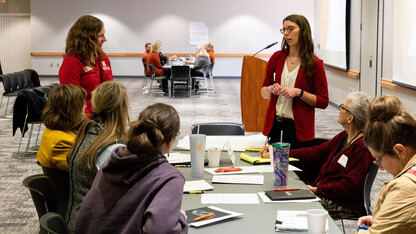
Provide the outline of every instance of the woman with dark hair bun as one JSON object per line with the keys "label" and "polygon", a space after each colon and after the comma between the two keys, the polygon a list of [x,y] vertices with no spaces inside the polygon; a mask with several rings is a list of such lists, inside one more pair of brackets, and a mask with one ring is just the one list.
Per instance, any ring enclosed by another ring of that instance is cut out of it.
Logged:
{"label": "woman with dark hair bun", "polygon": [[184,233],[188,231],[185,212],[181,208],[183,189],[185,180],[182,174],[176,168],[169,164],[164,154],[168,153],[174,144],[175,138],[179,132],[180,123],[178,114],[172,106],[161,103],[157,103],[146,108],[140,115],[137,121],[132,123],[128,135],[127,146],[116,148],[98,173],[89,192],[84,198],[76,222],[76,233]]}
{"label": "woman with dark hair bun", "polygon": [[378,200],[373,212],[372,216],[363,216],[358,221],[359,229],[358,233],[416,233],[416,198],[415,194],[416,186],[416,122],[404,109],[400,101],[396,96],[385,96],[375,97],[370,105],[368,111],[368,120],[364,130],[364,143],[368,148],[381,170],[385,170],[394,177],[392,180],[384,182],[384,186],[380,191],[378,195]]}

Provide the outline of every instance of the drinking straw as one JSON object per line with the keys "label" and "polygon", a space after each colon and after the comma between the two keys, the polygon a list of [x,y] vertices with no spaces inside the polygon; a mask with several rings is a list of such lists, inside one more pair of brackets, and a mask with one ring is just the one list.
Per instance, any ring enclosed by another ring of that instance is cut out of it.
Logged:
{"label": "drinking straw", "polygon": [[197,134],[199,134],[200,126],[198,123],[197,130]]}
{"label": "drinking straw", "polygon": [[283,130],[281,130],[280,138],[280,142],[282,145],[283,135]]}

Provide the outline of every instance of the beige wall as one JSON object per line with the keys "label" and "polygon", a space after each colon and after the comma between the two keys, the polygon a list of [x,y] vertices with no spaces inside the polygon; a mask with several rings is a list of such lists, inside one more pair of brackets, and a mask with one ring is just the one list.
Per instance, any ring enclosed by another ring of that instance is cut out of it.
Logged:
{"label": "beige wall", "polygon": [[0,14],[8,13],[9,14],[29,14],[30,12],[30,0],[6,0],[6,2],[4,3],[0,3]]}

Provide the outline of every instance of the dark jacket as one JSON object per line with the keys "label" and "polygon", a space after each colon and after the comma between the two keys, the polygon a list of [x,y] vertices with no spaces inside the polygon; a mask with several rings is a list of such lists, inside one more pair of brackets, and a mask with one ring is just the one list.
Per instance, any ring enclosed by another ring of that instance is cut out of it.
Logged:
{"label": "dark jacket", "polygon": [[103,166],[98,173],[89,192],[84,198],[76,220],[76,233],[187,233],[188,227],[185,218],[180,212],[181,208],[183,189],[185,180],[183,176],[177,169],[170,165],[164,155],[160,154],[147,154],[120,156],[126,151],[126,147],[120,147],[115,149],[109,159]]}

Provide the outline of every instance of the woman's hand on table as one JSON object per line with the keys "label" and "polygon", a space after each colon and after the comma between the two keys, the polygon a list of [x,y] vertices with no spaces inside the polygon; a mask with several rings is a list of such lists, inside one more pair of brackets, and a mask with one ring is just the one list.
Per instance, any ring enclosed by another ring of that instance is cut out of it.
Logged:
{"label": "woman's hand on table", "polygon": [[268,150],[271,145],[267,145],[263,146],[263,147],[259,153],[260,154],[262,158],[270,158],[270,152],[269,154]]}
{"label": "woman's hand on table", "polygon": [[311,185],[306,185],[309,190],[315,194],[316,194],[317,188],[318,187],[309,186]]}

